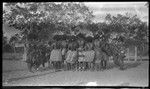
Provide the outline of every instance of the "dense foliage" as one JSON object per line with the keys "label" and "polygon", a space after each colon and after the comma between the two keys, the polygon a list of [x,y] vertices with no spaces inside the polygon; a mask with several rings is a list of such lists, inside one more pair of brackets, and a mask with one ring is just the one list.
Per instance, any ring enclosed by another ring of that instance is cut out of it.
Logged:
{"label": "dense foliage", "polygon": [[[73,2],[73,3],[69,2],[65,2],[61,3],[58,4],[53,2],[39,3],[34,3],[30,2],[32,3],[6,3],[6,7],[10,10],[3,10],[3,22],[8,24],[13,27],[21,31],[22,39],[25,42],[30,42],[34,41],[39,42],[49,41],[52,37],[53,32],[61,31],[67,34],[69,34],[74,31],[75,32],[77,32],[83,29],[89,30],[90,31],[95,35],[99,35],[104,42],[114,45],[120,48],[117,49],[121,49],[125,50],[125,48],[131,46],[129,45],[141,46],[146,43],[149,36],[148,27],[147,23],[140,20],[137,15],[132,16],[128,14],[124,15],[119,14],[116,16],[112,16],[109,14],[106,15],[105,20],[104,22],[94,23],[92,20],[94,16],[91,10],[82,3]],[[14,41],[10,42],[14,42],[15,38],[10,38]]]}
{"label": "dense foliage", "polygon": [[41,39],[47,40],[47,38],[51,37],[51,33],[58,31],[56,30],[66,31],[71,30],[70,28],[80,23],[81,22],[85,22],[90,23],[92,18],[93,18],[92,12],[83,4],[81,3],[63,3],[57,4],[53,2],[48,2],[50,3],[6,3],[6,7],[10,9],[7,11],[3,11],[3,22],[4,22],[17,29],[22,31],[22,34],[26,37],[30,34],[34,34],[38,35],[39,39],[43,38]]}

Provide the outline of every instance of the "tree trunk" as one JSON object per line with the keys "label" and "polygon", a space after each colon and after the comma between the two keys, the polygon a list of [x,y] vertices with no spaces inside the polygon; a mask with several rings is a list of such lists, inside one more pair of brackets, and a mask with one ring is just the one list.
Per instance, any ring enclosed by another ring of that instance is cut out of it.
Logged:
{"label": "tree trunk", "polygon": [[24,55],[23,53],[24,57],[23,55],[23,61],[26,61],[27,59],[27,49],[25,45],[24,46]]}
{"label": "tree trunk", "polygon": [[13,47],[14,49],[14,53],[16,53],[15,46]]}
{"label": "tree trunk", "polygon": [[127,48],[127,58],[129,62],[129,48]]}
{"label": "tree trunk", "polygon": [[15,50],[15,46],[13,44],[13,50],[14,52],[12,54],[12,59],[15,60],[16,56],[15,55],[16,51]]}
{"label": "tree trunk", "polygon": [[135,45],[135,61],[137,61],[137,47]]}

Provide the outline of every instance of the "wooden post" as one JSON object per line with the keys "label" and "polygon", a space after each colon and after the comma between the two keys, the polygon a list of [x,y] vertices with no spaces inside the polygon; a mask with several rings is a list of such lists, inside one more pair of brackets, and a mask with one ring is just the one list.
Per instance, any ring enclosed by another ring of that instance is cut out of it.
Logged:
{"label": "wooden post", "polygon": [[127,48],[127,58],[129,62],[129,48]]}
{"label": "wooden post", "polygon": [[[24,50],[23,57],[23,61],[26,61],[27,59],[27,50],[28,52],[27,45],[28,47],[27,43],[24,43]],[[27,41],[26,40],[26,42],[27,42]]]}
{"label": "wooden post", "polygon": [[15,54],[16,55],[15,43],[13,46],[14,52],[12,56],[13,58],[11,59],[15,60],[16,58]]}
{"label": "wooden post", "polygon": [[137,61],[137,47],[135,45],[135,61]]}
{"label": "wooden post", "polygon": [[24,62],[25,58],[25,46],[23,46],[23,54],[22,59]]}

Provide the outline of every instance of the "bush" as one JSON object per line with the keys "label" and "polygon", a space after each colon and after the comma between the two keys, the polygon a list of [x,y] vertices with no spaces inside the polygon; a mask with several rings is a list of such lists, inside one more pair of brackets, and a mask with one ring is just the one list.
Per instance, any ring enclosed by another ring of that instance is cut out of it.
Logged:
{"label": "bush", "polygon": [[14,52],[13,47],[11,45],[7,44],[3,47],[3,52],[6,53],[10,53]]}

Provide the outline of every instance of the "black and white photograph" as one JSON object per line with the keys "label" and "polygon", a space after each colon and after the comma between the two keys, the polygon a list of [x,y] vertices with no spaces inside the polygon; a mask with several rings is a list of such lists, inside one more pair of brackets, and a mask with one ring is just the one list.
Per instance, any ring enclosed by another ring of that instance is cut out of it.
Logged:
{"label": "black and white photograph", "polygon": [[[6,87],[9,86],[107,86],[119,86],[123,87],[127,86],[132,87],[149,87],[149,2],[3,2],[3,21],[2,25],[3,29],[2,38],[2,86]],[[150,89],[148,88],[133,88],[136,89]],[[93,88],[96,89],[108,89],[106,88]],[[56,88],[59,89],[64,89],[62,88]],[[123,89],[121,88],[116,88],[119,89]],[[129,89],[127,88],[122,88],[125,89]]]}

